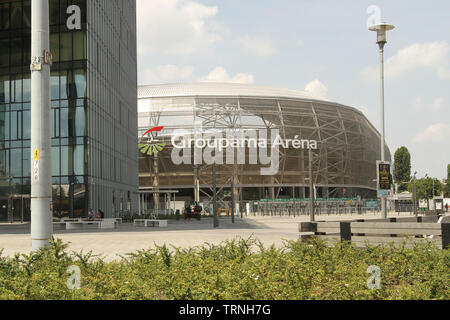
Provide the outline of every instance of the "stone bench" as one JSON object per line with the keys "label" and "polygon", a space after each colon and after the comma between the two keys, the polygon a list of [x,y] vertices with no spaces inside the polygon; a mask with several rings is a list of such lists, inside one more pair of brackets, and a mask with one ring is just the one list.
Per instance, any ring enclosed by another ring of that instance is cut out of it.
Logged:
{"label": "stone bench", "polygon": [[102,219],[104,220],[85,221],[83,220],[66,222],[66,230],[76,230],[83,229],[88,226],[92,226],[96,225],[98,229],[112,229],[116,228],[118,222],[114,219]]}
{"label": "stone bench", "polygon": [[404,245],[406,240],[411,239],[410,243],[406,243],[407,247],[413,246],[415,242],[434,242],[438,248],[443,249],[450,248],[450,223],[445,223],[443,218],[438,223],[418,222],[388,222],[366,221],[353,222],[349,221],[331,222],[308,222],[300,223],[299,230],[302,233],[314,233],[307,235],[301,235],[302,239],[306,240],[314,236],[318,237],[329,242],[342,241],[350,241],[359,247],[366,247],[367,244],[376,245],[381,245],[391,243],[398,245]]}
{"label": "stone bench", "polygon": [[66,222],[60,221],[62,222],[53,222],[53,225],[54,229],[59,230],[65,230],[66,228]]}
{"label": "stone bench", "polygon": [[134,220],[134,226],[155,227],[163,228],[168,227],[168,220],[147,219],[146,219],[138,219]]}

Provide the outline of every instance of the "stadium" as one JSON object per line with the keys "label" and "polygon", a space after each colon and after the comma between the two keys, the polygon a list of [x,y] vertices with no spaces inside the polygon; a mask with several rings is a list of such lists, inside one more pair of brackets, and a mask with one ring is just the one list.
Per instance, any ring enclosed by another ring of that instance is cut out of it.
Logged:
{"label": "stadium", "polygon": [[[312,159],[314,191],[316,198],[329,199],[376,199],[376,161],[380,159],[381,136],[361,111],[354,108],[313,96],[300,91],[242,84],[218,83],[194,83],[143,86],[138,88],[139,128],[139,176],[141,192],[153,193],[153,206],[157,209],[161,190],[177,191],[177,200],[210,202],[213,195],[213,186],[217,187],[220,207],[228,207],[231,199],[242,204],[270,200],[309,199],[309,185],[310,151]],[[212,152],[213,161],[206,156],[211,136],[222,147]],[[227,141],[231,138],[244,138],[244,145]],[[262,152],[260,141],[268,141],[266,152]],[[252,136],[257,140],[252,149],[249,141]],[[277,150],[270,143],[278,140]],[[391,155],[386,145],[386,153],[389,160]]]}

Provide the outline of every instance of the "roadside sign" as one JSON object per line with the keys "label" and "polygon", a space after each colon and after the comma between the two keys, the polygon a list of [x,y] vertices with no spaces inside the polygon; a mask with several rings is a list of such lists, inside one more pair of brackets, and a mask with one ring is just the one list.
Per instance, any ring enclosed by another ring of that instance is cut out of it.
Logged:
{"label": "roadside sign", "polygon": [[369,208],[377,208],[378,206],[378,201],[366,201],[366,207]]}
{"label": "roadside sign", "polygon": [[392,173],[391,171],[392,167],[390,162],[382,161],[378,161],[377,164],[377,181],[378,197],[381,198],[388,197],[392,188]]}

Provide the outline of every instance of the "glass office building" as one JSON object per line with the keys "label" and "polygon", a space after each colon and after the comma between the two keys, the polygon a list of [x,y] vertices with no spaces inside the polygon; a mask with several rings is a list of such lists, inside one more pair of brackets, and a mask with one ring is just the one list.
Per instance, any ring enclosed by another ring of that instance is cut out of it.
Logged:
{"label": "glass office building", "polygon": [[[136,101],[137,83],[136,50],[136,3],[132,0],[50,0],[50,49],[54,57],[51,73],[51,121],[52,143],[53,207],[55,217],[85,217],[89,208],[100,209],[108,216],[117,216],[120,212],[137,210],[138,165],[136,153],[137,109]],[[0,221],[30,220],[30,141],[31,75],[30,71],[31,51],[31,0],[0,0]],[[69,30],[66,23],[72,13],[67,14],[67,7],[77,5],[81,10],[81,30]]]}
{"label": "glass office building", "polygon": [[[181,190],[176,199],[189,201],[194,199],[197,187],[200,201],[207,202],[212,198],[212,166],[205,163],[198,165],[189,157],[190,163],[173,161],[173,136],[183,135],[187,137],[217,132],[224,137],[228,132],[249,134],[256,131],[277,129],[283,141],[296,138],[318,141],[318,147],[313,153],[314,184],[318,198],[351,198],[376,199],[376,161],[380,159],[381,138],[379,133],[363,114],[355,108],[312,96],[298,91],[251,85],[219,83],[196,83],[143,86],[138,89],[139,131],[140,138],[148,129],[164,127],[161,131],[152,132],[154,149],[147,149],[148,136],[141,138],[141,145],[144,153],[140,153],[140,189]],[[233,191],[235,200],[250,201],[265,199],[303,199],[309,197],[309,151],[305,148],[287,147],[279,151],[279,170],[274,175],[261,175],[261,168],[267,166],[250,162],[249,150],[246,146],[243,161],[229,165],[221,161],[217,166],[217,187],[219,191],[219,199],[230,199]],[[386,145],[386,155],[390,158],[390,151]]]}

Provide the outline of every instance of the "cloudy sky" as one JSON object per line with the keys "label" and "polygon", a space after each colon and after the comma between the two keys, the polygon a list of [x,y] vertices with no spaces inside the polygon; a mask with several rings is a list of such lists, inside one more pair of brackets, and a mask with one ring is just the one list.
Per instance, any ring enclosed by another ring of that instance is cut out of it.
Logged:
{"label": "cloudy sky", "polygon": [[389,33],[386,51],[386,126],[387,141],[393,154],[400,146],[406,146],[412,154],[413,173],[417,169],[419,178],[426,174],[441,178],[446,177],[446,169],[450,159],[450,0],[399,0],[393,1],[357,0],[138,0],[138,65],[140,85],[161,83],[211,81],[246,83],[301,90],[361,109],[376,127],[380,128],[378,53],[375,34],[367,30],[367,25],[381,16],[381,20],[394,24],[397,28]]}

